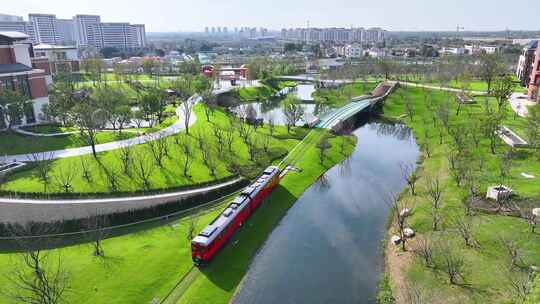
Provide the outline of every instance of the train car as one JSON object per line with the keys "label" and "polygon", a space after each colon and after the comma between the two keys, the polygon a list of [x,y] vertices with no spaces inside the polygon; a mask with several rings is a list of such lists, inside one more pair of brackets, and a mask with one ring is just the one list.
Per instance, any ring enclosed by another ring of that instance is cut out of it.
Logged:
{"label": "train car", "polygon": [[197,265],[203,265],[209,262],[216,253],[223,247],[226,242],[238,227],[242,225],[260,205],[264,198],[278,185],[280,178],[280,171],[278,167],[270,165],[256,181],[247,187],[215,218],[192,240],[192,256],[193,262]]}

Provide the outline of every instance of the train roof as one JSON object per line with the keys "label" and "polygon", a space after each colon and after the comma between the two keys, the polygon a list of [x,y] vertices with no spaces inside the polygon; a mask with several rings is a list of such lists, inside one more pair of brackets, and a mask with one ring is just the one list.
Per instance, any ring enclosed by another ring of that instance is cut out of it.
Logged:
{"label": "train roof", "polygon": [[191,241],[205,246],[212,242],[236,216],[239,213],[248,205],[247,202],[251,199],[253,199],[272,177],[279,173],[279,168],[275,166],[269,166],[264,172],[256,181],[244,189],[239,196],[235,197],[232,202]]}

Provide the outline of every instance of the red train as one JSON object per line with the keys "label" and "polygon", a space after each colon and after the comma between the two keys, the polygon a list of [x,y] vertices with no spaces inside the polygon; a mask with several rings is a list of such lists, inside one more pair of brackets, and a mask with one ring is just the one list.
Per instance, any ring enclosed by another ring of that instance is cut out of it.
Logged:
{"label": "red train", "polygon": [[269,166],[264,172],[254,183],[244,189],[241,194],[234,199],[223,212],[222,212],[205,227],[192,241],[192,258],[194,263],[198,265],[203,265],[209,262],[216,253],[224,244],[238,227],[249,218],[262,201],[277,185],[280,179],[280,171],[278,167],[274,166]]}

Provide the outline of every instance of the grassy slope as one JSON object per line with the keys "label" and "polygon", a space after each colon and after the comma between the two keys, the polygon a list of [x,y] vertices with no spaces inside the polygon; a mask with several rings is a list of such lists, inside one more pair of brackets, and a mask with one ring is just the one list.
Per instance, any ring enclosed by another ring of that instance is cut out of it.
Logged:
{"label": "grassy slope", "polygon": [[[78,134],[71,134],[63,136],[46,137],[28,136],[12,132],[2,132],[0,135],[0,155],[10,155],[30,153],[57,150],[71,148],[75,148],[88,145]],[[134,137],[137,135],[133,133],[124,132],[120,134],[116,132],[100,132],[97,137],[97,142],[100,144]]]}
{"label": "grassy slope", "polygon": [[369,82],[366,87],[362,81],[358,83],[348,84],[337,89],[319,89],[314,95],[315,98],[320,98],[326,101],[327,104],[333,107],[340,107],[348,103],[349,93],[351,97],[355,97],[367,94],[371,92],[375,87],[376,83]]}
{"label": "grassy slope", "polygon": [[[192,265],[191,259],[190,244],[186,238],[187,234],[188,220],[182,219],[174,223],[133,234],[116,237],[105,240],[103,245],[106,255],[104,259],[93,256],[91,245],[84,245],[72,246],[49,251],[48,255],[54,259],[61,255],[63,262],[63,267],[69,272],[71,289],[66,299],[68,303],[94,304],[101,303],[148,303],[155,297],[160,298],[164,297],[177,281]],[[0,290],[11,287],[7,277],[21,258],[15,254],[0,254]],[[200,217],[197,222],[197,229],[202,229],[220,210],[216,210]],[[2,294],[0,298],[0,304],[10,303]]]}
{"label": "grassy slope", "polygon": [[[85,140],[81,138],[79,134],[71,134],[60,136],[49,137],[29,136],[11,132],[0,132],[0,155],[10,155],[49,151],[87,146],[88,144]],[[100,144],[136,137],[136,129],[126,129],[121,133],[112,130],[99,132],[97,136],[97,143]],[[24,130],[36,133],[46,134],[79,131],[74,127],[65,127],[53,125],[36,125],[38,126],[25,127]],[[151,128],[142,128],[138,130],[142,133],[153,132],[171,125],[176,121],[175,109],[171,105],[165,110],[171,115],[163,120],[162,123]]]}
{"label": "grassy slope", "polygon": [[[304,170],[300,173],[290,172],[282,181],[261,210],[256,213],[244,229],[234,236],[233,246],[226,247],[208,267],[204,269],[181,298],[179,303],[188,303],[192,304],[201,303],[228,303],[233,295],[237,287],[247,270],[251,260],[257,251],[263,244],[274,227],[305,190],[326,170],[340,161],[345,157],[338,152],[337,142],[344,138],[335,138],[331,140],[333,146],[325,163],[324,167],[319,165],[317,150],[313,144],[297,165]],[[347,156],[352,150],[354,145],[348,145]]]}
{"label": "grassy slope", "polygon": [[[419,171],[422,177],[418,183],[420,196],[414,197],[406,193],[402,199],[415,202],[416,206],[414,214],[409,220],[409,224],[418,234],[435,238],[447,238],[456,243],[465,258],[466,267],[465,277],[468,287],[458,287],[447,285],[447,278],[440,272],[427,268],[416,261],[407,267],[406,275],[408,280],[416,284],[429,294],[443,300],[442,303],[503,303],[507,300],[506,293],[508,289],[502,269],[508,264],[503,255],[504,250],[498,241],[501,234],[517,237],[526,262],[538,265],[540,261],[540,234],[529,234],[527,223],[523,219],[493,215],[477,215],[472,218],[475,239],[480,243],[480,249],[470,249],[465,247],[462,240],[452,227],[452,218],[465,213],[461,202],[464,192],[448,174],[449,170],[446,156],[449,149],[448,143],[451,139],[446,135],[444,145],[439,145],[435,129],[428,123],[429,140],[433,155],[429,158],[425,159]],[[540,187],[540,179],[528,180],[520,176],[520,172],[531,172],[536,176],[540,176],[540,163],[525,150],[520,152],[514,162],[509,183],[521,196],[538,196]],[[426,196],[426,176],[441,175],[444,190],[442,216],[447,233],[443,232],[432,233],[431,228],[431,208]],[[475,153],[486,157],[487,168],[481,181],[481,189],[485,192],[486,186],[498,182],[497,175],[501,155],[507,148],[500,143],[497,156],[489,153],[489,144],[484,139]],[[421,116],[431,117],[423,103],[421,89],[410,88],[406,90],[412,97],[417,114],[414,121],[405,120],[412,129],[420,145],[426,140]],[[384,106],[386,116],[400,117],[405,111],[404,104],[397,94],[393,94]],[[471,116],[462,112],[458,118],[451,113],[451,123],[455,124],[469,119],[474,120],[481,115],[481,105],[469,105],[465,111],[469,111]],[[523,119],[509,117],[505,123],[521,131],[524,124]],[[436,102],[445,99],[445,93],[433,92]],[[455,114],[455,103],[452,103],[452,108]]]}
{"label": "grassy slope", "polygon": [[[227,166],[233,161],[240,164],[261,167],[271,159],[283,154],[298,141],[290,137],[301,136],[302,129],[293,130],[293,135],[287,135],[285,127],[277,127],[274,135],[286,138],[282,141],[272,137],[269,153],[259,153],[256,159],[260,164],[249,161],[248,149],[237,133],[233,146],[233,154],[229,153],[226,148],[223,156],[218,156],[217,143],[212,131],[216,127],[223,129],[228,128],[230,117],[224,112],[220,110],[215,111],[210,122],[206,121],[202,104],[195,106],[195,112],[198,119],[190,129],[191,136],[202,133],[210,142],[218,164],[216,177],[211,176],[210,172],[202,161],[202,156],[195,139],[191,137],[191,145],[196,158],[190,170],[191,178],[183,177],[181,166],[179,166],[180,148],[174,142],[173,137],[169,137],[171,158],[165,158],[163,169],[153,171],[151,178],[151,187],[155,189],[185,185],[209,181],[231,175]],[[104,170],[90,155],[84,157],[89,160],[94,182],[88,183],[83,177],[80,169],[81,163],[80,157],[61,159],[54,162],[50,175],[54,176],[62,170],[75,169],[77,173],[72,183],[74,192],[108,192],[108,182]],[[36,170],[28,170],[12,175],[2,188],[11,191],[34,192],[43,192],[44,188],[36,174]],[[117,169],[121,173],[121,163],[117,151],[100,153],[100,162],[109,170]],[[121,174],[119,190],[124,191],[140,190],[141,186],[138,178]],[[147,144],[133,147],[135,153],[146,154],[150,162],[152,157]],[[267,127],[257,129],[257,138],[261,140],[261,135],[270,133]],[[47,191],[52,192],[61,191],[53,182]],[[185,138],[186,134],[182,132],[179,136]],[[301,133],[295,135],[295,131]]]}
{"label": "grassy slope", "polygon": [[[104,241],[105,259],[97,258],[92,255],[92,248],[88,245],[78,245],[48,251],[50,258],[62,257],[63,265],[70,273],[70,283],[72,291],[68,293],[67,302],[86,304],[113,303],[117,304],[132,303],[148,303],[154,298],[162,299],[174,286],[182,275],[186,273],[191,266],[190,245],[186,238],[189,221],[185,218],[171,224],[128,235],[114,237]],[[272,195],[270,200],[261,207],[254,216],[234,238],[240,242],[232,246],[236,241],[231,242],[210,267],[206,269],[204,275],[200,275],[184,299],[193,299],[191,303],[226,303],[245,272],[248,263],[255,252],[264,241],[274,226],[303,191],[325,170],[345,157],[338,154],[338,145],[334,144],[324,167],[319,166],[316,149],[312,146],[306,154],[306,159],[299,165],[305,170],[301,173],[290,173]],[[9,289],[11,285],[6,278],[21,258],[15,254],[0,254],[0,290]],[[200,216],[196,222],[198,232],[222,210],[222,208]],[[5,297],[0,297],[0,304],[10,303]],[[347,150],[348,154],[354,148],[351,144]],[[334,138],[334,143],[342,138]]]}

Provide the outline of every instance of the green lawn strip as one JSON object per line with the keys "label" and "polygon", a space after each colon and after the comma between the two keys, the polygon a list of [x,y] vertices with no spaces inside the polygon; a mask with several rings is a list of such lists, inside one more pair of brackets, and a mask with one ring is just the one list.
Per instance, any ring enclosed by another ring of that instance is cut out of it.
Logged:
{"label": "green lawn strip", "polygon": [[[169,152],[170,158],[164,157],[163,168],[155,166],[150,179],[150,188],[155,189],[171,188],[211,181],[231,176],[230,167],[232,163],[238,164],[242,174],[250,175],[256,174],[266,165],[274,159],[284,155],[303,135],[302,128],[294,128],[289,135],[284,127],[276,127],[274,137],[270,137],[270,147],[267,153],[261,150],[257,154],[255,161],[250,161],[247,147],[236,130],[233,146],[233,153],[229,152],[226,147],[220,156],[217,147],[218,143],[212,131],[215,127],[224,130],[229,127],[231,117],[222,110],[215,110],[210,122],[206,121],[203,105],[199,103],[194,110],[198,119],[190,129],[190,140],[194,155],[194,161],[189,171],[190,177],[184,177],[180,163],[181,147],[175,144],[174,137],[179,136],[183,141],[186,137],[185,132],[169,137]],[[73,169],[76,173],[72,182],[72,192],[81,193],[106,193],[110,191],[106,172],[113,170],[121,174],[122,167],[118,151],[107,151],[99,154],[101,165],[90,155],[54,160],[50,173],[51,183],[47,188],[47,193],[54,193],[61,192],[61,188],[54,177]],[[11,175],[1,190],[20,192],[33,192],[40,193],[44,192],[44,186],[37,176],[36,169],[30,169]],[[201,152],[194,137],[197,134],[204,134],[216,160],[217,167],[216,176],[212,176],[210,171],[204,163]],[[131,176],[119,174],[118,179],[119,183],[117,191],[127,192],[141,190],[143,184],[132,172]],[[146,155],[148,161],[152,162],[152,155],[147,144],[133,146],[133,153],[139,155]],[[83,176],[81,168],[81,158],[86,159],[91,171],[92,182],[88,182]],[[262,140],[263,135],[268,136],[269,132],[268,126],[258,128],[253,135],[257,141]],[[258,148],[262,145],[258,142]]]}
{"label": "green lawn strip", "polygon": [[[187,238],[189,220],[184,218],[163,226],[126,235],[106,239],[103,243],[105,258],[96,257],[92,255],[93,249],[90,244],[77,245],[46,251],[47,256],[54,262],[60,256],[63,268],[68,271],[70,290],[66,295],[66,303],[72,303],[91,304],[96,303],[116,303],[120,304],[137,303],[149,303],[154,298],[163,299],[177,283],[180,277],[189,270],[192,265],[190,243]],[[21,256],[13,254],[0,254],[0,290],[5,291],[12,286],[8,278],[10,274],[21,262]],[[197,231],[201,229],[214,217],[221,211],[223,207],[219,207],[208,213],[201,214],[196,221]],[[13,303],[2,294],[0,298],[0,304]]]}
{"label": "green lawn strip", "polygon": [[332,107],[341,107],[349,102],[349,97],[356,97],[368,94],[376,87],[377,83],[370,82],[366,84],[363,82],[357,82],[355,83],[349,84],[342,86],[338,88],[326,89],[319,89],[313,94],[314,98],[321,99],[327,104]]}
{"label": "green lawn strip", "polygon": [[[291,172],[282,180],[280,184],[262,206],[233,238],[229,243],[207,267],[202,269],[201,273],[186,291],[178,303],[211,303],[216,304],[229,302],[245,274],[252,259],[256,252],[264,243],[268,236],[288,210],[308,187],[315,182],[318,177],[331,167],[346,157],[339,153],[338,142],[344,138],[331,138],[332,147],[325,162],[324,166],[319,165],[318,153],[315,142],[310,142],[310,147],[306,151],[297,166],[303,169],[302,173]],[[353,145],[349,144],[346,151],[347,155],[351,153]],[[313,132],[326,132],[328,131],[317,130]]]}
{"label": "green lawn strip", "polygon": [[[79,134],[73,134],[49,137],[44,137],[24,135],[12,131],[8,132],[0,132],[0,155],[11,155],[32,153],[59,150],[71,148],[76,148],[89,145],[86,141],[81,138]],[[135,137],[137,133],[127,132],[121,132],[123,133],[103,131],[105,132],[98,132],[97,139],[98,144],[111,142]]]}
{"label": "green lawn strip", "polygon": [[[421,178],[417,184],[418,195],[413,197],[407,192],[402,196],[401,200],[412,202],[415,206],[413,214],[408,220],[408,224],[421,236],[427,236],[434,240],[442,238],[447,239],[459,249],[465,260],[465,280],[468,287],[451,286],[444,273],[424,266],[416,259],[410,267],[407,274],[408,280],[438,299],[448,299],[441,303],[508,303],[508,282],[503,271],[508,264],[503,253],[504,249],[499,241],[501,235],[517,237],[526,262],[535,265],[540,264],[540,234],[530,234],[526,221],[518,218],[493,215],[477,215],[472,218],[474,237],[480,244],[480,249],[469,249],[453,227],[452,219],[465,213],[462,201],[467,189],[460,188],[449,174],[449,167],[447,156],[449,149],[450,136],[446,135],[443,144],[439,144],[438,131],[431,122],[431,114],[424,104],[422,90],[418,88],[408,88],[399,90],[410,94],[416,114],[412,122],[408,118],[403,121],[413,129],[417,142],[421,145],[428,139],[432,156],[424,159],[419,169]],[[525,179],[520,174],[526,172],[540,177],[540,163],[526,150],[517,149],[508,184],[520,195],[526,197],[538,197],[540,186],[540,179]],[[506,145],[499,141],[496,155],[491,154],[487,140],[482,140],[479,147],[474,151],[475,155],[485,156],[485,167],[480,183],[482,193],[489,186],[500,182],[498,170],[502,155],[507,151]],[[426,193],[426,176],[439,175],[443,182],[442,213],[444,232],[432,232],[431,206]],[[456,104],[451,94],[433,90],[432,95],[436,104],[447,98],[451,98],[450,125],[456,125],[480,118],[483,112],[481,103],[463,106],[462,113],[456,117]],[[401,117],[405,112],[405,105],[399,94],[392,94],[384,104],[384,114],[391,117]],[[519,131],[524,127],[524,118],[513,118],[510,113],[504,123]],[[495,108],[495,100],[488,100]],[[424,123],[421,117],[425,117],[428,123]],[[428,138],[425,137],[427,127]]]}

